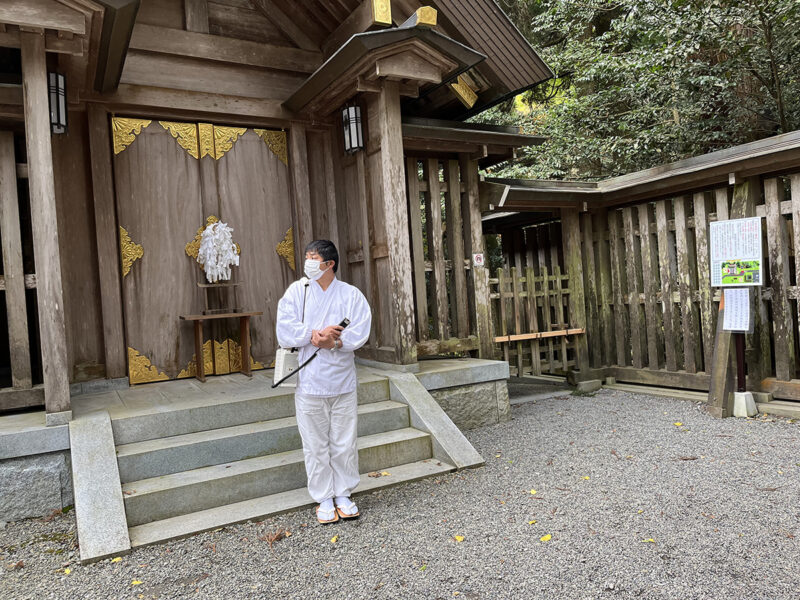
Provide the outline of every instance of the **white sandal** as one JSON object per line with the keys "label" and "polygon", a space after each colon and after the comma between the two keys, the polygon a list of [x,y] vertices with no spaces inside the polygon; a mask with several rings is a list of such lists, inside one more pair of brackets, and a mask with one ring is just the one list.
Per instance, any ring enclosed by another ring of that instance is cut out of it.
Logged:
{"label": "white sandal", "polygon": [[336,523],[339,519],[336,507],[329,510],[322,510],[319,504],[316,508],[316,514],[318,522],[322,524],[329,524]]}
{"label": "white sandal", "polygon": [[[336,505],[336,511],[339,517],[343,519],[354,519],[359,517],[360,513],[356,505],[352,500],[348,498],[349,504],[345,506],[343,505]],[[350,512],[354,510],[356,512]]]}

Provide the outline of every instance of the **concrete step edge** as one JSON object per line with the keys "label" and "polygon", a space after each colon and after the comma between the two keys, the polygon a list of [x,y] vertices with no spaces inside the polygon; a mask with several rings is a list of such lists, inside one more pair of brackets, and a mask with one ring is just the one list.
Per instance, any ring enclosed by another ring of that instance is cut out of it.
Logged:
{"label": "concrete step edge", "polygon": [[[136,526],[129,529],[131,547],[140,547],[179,539],[203,532],[238,523],[264,518],[313,506],[315,506],[305,487],[272,495],[218,507]],[[431,459],[391,467],[391,475],[373,479],[366,474],[361,475],[361,481],[354,496],[456,470],[454,466]]]}
{"label": "concrete step edge", "polygon": [[[215,480],[221,480],[251,472],[264,471],[287,464],[304,462],[302,448],[286,452],[250,458],[181,472],[142,480],[129,482],[121,486],[126,499],[139,498],[145,495],[158,493],[164,490]],[[358,438],[358,450],[430,436],[425,432],[409,427],[401,429]]]}
{"label": "concrete step edge", "polygon": [[[296,426],[296,418],[292,416],[265,421],[199,431],[150,440],[121,444],[116,447],[118,457],[129,457],[181,446],[190,446],[200,441],[206,441],[219,440],[236,436],[286,427]],[[369,403],[358,406],[358,416],[362,415],[405,407],[402,403],[387,400],[385,401]]]}

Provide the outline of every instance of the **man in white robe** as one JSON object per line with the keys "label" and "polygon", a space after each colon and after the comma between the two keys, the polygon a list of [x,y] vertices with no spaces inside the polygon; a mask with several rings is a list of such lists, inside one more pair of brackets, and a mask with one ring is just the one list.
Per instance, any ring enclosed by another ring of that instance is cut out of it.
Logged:
{"label": "man in white robe", "polygon": [[[301,365],[317,351],[317,357],[299,371],[295,400],[297,424],[302,438],[309,493],[318,504],[317,517],[320,523],[332,523],[341,519],[357,518],[360,514],[350,497],[359,480],[357,445],[357,379],[353,353],[367,342],[371,327],[371,311],[366,299],[358,289],[336,278],[340,258],[335,245],[327,240],[316,240],[306,247],[305,273],[307,277],[291,284],[278,304],[276,331],[281,348],[299,348],[298,360]],[[338,326],[345,318],[350,321],[346,328]]]}

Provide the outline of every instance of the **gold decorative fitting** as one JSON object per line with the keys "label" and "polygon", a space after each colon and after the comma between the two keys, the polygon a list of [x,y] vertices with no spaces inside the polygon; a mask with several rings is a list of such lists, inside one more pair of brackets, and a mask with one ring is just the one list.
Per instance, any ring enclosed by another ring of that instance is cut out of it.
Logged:
{"label": "gold decorative fitting", "polygon": [[437,24],[437,20],[438,14],[436,9],[430,6],[423,6],[416,10],[417,21],[416,25],[435,27]]}
{"label": "gold decorative fitting", "polygon": [[[192,258],[197,259],[199,253],[199,249],[203,232],[210,225],[211,225],[220,221],[216,216],[212,215],[206,218],[206,225],[199,228],[194,239],[185,245],[185,251],[188,256]],[[237,254],[241,254],[241,249],[238,243],[235,243]]]}
{"label": "gold decorative fitting", "polygon": [[133,263],[137,260],[143,258],[143,247],[137,244],[132,241],[129,234],[121,225],[119,228],[121,258],[122,273],[124,278],[130,271]]}
{"label": "gold decorative fitting", "polygon": [[287,231],[283,240],[276,245],[276,253],[281,257],[285,259],[289,267],[294,271],[296,270],[294,246],[293,233],[293,227],[290,227]]}
{"label": "gold decorative fitting", "polygon": [[131,384],[136,384],[167,380],[170,378],[164,373],[159,371],[157,367],[153,366],[148,358],[129,346],[128,349],[129,373],[129,379]]}
{"label": "gold decorative fitting", "polygon": [[213,341],[214,363],[214,374],[227,374],[231,372],[230,364],[228,340],[227,339],[222,342]]}
{"label": "gold decorative fitting", "polygon": [[460,101],[468,108],[472,108],[478,98],[477,94],[475,93],[467,83],[463,76],[459,75],[456,83],[451,83],[450,86],[453,91]]}
{"label": "gold decorative fitting", "polygon": [[[213,374],[213,367],[212,340],[208,340],[202,345],[204,368],[204,374]],[[197,371],[196,354],[193,355],[186,368],[180,371],[177,378],[179,379],[183,378],[196,377]]]}
{"label": "gold decorative fitting", "polygon": [[231,149],[240,136],[247,132],[246,128],[240,128],[221,126],[217,126],[205,123],[198,123],[198,131],[200,158],[209,155],[218,160]]}
{"label": "gold decorative fitting", "polygon": [[284,164],[288,166],[287,136],[285,131],[280,131],[260,129],[254,129],[254,132],[265,142],[268,147]]}
{"label": "gold decorative fitting", "polygon": [[373,22],[377,24],[392,25],[391,6],[391,0],[372,0],[372,6]]}
{"label": "gold decorative fitting", "polygon": [[179,145],[183,148],[193,157],[197,159],[199,157],[198,138],[197,125],[193,123],[159,121],[160,125],[165,129],[175,138]]}
{"label": "gold decorative fitting", "polygon": [[120,153],[128,147],[141,132],[145,128],[153,121],[141,119],[112,117],[112,124],[113,146],[115,156]]}

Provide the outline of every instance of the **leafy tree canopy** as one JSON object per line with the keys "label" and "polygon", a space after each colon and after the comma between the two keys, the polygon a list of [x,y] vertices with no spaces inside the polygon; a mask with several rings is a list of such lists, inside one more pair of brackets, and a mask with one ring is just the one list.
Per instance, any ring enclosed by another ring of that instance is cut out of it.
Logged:
{"label": "leafy tree canopy", "polygon": [[493,176],[568,179],[594,179],[613,176],[712,151],[800,128],[800,0],[497,0],[553,70],[556,78],[475,117],[474,121],[521,125],[526,133],[548,136],[549,140],[542,146],[525,149],[517,161],[494,169]]}

